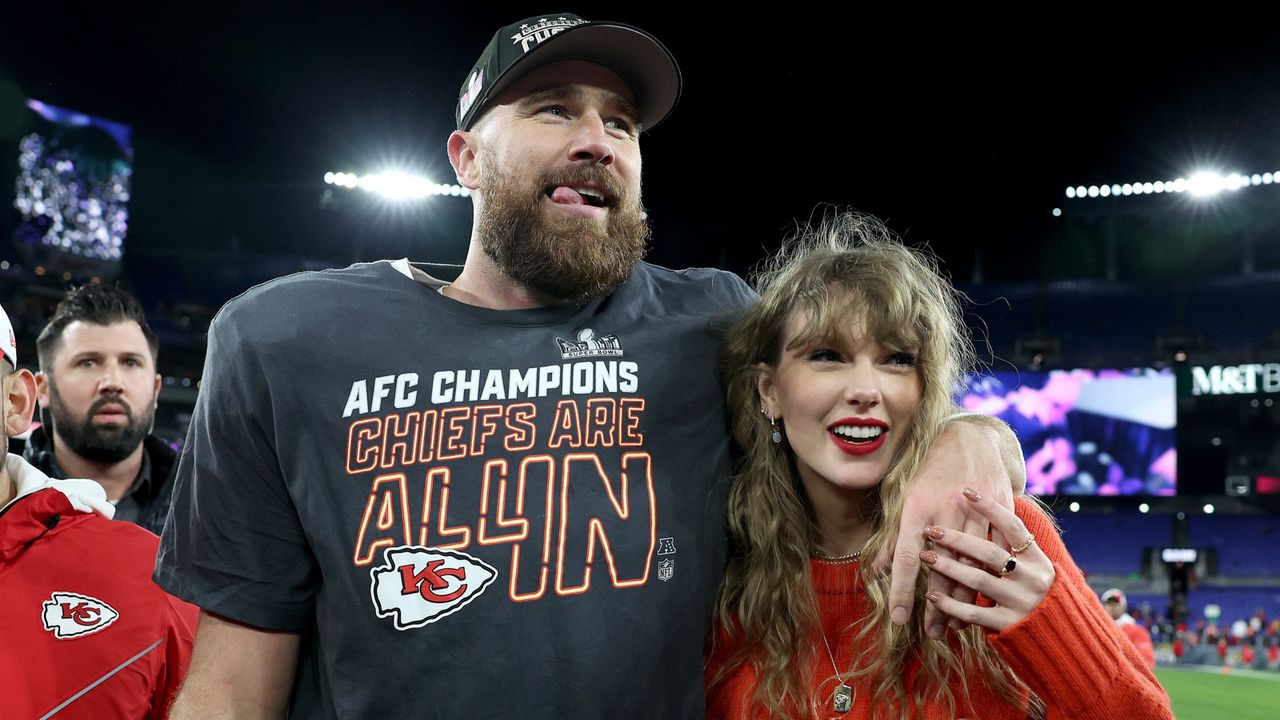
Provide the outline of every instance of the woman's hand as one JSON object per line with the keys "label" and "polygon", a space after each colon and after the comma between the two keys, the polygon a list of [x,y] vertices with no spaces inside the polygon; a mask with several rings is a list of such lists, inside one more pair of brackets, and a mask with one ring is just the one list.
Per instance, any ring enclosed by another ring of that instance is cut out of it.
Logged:
{"label": "woman's hand", "polygon": [[960,601],[934,590],[926,594],[929,601],[942,612],[964,622],[981,626],[997,632],[1007,629],[1027,616],[1043,601],[1055,580],[1055,570],[1051,562],[1040,549],[1023,523],[1013,512],[967,488],[964,495],[969,505],[991,522],[993,540],[989,541],[951,530],[928,526],[923,534],[936,546],[946,548],[973,561],[977,566],[971,566],[931,550],[921,553],[921,560],[936,572],[987,597],[996,603],[993,608]]}

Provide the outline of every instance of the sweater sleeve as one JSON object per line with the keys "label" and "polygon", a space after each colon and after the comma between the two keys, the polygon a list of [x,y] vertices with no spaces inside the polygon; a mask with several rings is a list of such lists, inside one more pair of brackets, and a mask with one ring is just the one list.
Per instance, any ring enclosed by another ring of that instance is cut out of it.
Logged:
{"label": "sweater sleeve", "polygon": [[1167,693],[1106,613],[1070,557],[1053,522],[1031,500],[1018,497],[1016,511],[1054,566],[1056,575],[1053,586],[1040,605],[1022,621],[1001,632],[989,635],[990,643],[1024,682],[1046,703],[1049,719],[1100,720],[1121,717],[1131,720],[1173,720],[1173,715]]}

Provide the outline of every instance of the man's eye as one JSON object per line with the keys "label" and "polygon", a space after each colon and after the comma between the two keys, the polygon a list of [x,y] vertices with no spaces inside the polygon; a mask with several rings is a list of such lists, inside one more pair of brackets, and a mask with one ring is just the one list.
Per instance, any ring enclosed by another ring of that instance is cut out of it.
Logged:
{"label": "man's eye", "polygon": [[550,105],[540,109],[538,112],[541,114],[548,114],[560,117],[567,116],[567,111],[562,105]]}
{"label": "man's eye", "polygon": [[96,364],[96,360],[85,358],[77,362],[77,366],[82,367],[90,367]]}
{"label": "man's eye", "polygon": [[605,124],[607,128],[617,130],[629,135],[633,134],[635,126],[633,123],[623,118],[610,118]]}

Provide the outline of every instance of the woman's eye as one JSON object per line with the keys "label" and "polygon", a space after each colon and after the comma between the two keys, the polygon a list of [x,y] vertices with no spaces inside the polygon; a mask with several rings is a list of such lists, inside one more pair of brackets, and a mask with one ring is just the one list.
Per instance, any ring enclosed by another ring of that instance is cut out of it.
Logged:
{"label": "woman's eye", "polygon": [[898,352],[890,354],[888,361],[890,364],[908,367],[914,367],[916,364],[916,354],[908,352]]}
{"label": "woman's eye", "polygon": [[839,361],[841,357],[839,353],[830,349],[819,349],[810,352],[808,356],[808,360],[819,362],[834,362]]}

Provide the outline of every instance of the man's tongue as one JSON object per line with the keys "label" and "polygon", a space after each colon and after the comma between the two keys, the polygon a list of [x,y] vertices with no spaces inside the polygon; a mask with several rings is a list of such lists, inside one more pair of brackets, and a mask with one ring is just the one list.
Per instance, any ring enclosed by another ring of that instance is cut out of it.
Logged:
{"label": "man's tongue", "polygon": [[571,188],[566,186],[559,186],[554,189],[550,195],[550,199],[554,202],[560,204],[565,204],[580,205],[585,203],[584,198],[577,192]]}

